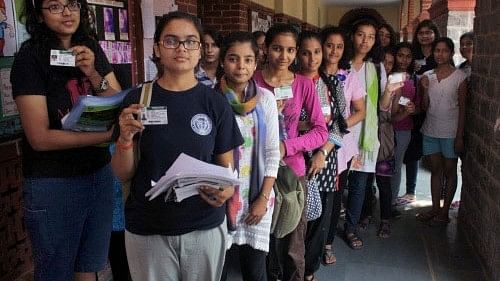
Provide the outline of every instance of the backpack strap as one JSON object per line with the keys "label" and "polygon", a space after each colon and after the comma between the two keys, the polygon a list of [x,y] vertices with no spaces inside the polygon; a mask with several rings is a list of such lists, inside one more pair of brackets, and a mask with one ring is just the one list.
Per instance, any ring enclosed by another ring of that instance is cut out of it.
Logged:
{"label": "backpack strap", "polygon": [[149,107],[151,102],[152,90],[153,81],[149,82],[147,82],[143,83],[142,88],[141,95],[139,101],[139,103],[144,105],[145,107]]}

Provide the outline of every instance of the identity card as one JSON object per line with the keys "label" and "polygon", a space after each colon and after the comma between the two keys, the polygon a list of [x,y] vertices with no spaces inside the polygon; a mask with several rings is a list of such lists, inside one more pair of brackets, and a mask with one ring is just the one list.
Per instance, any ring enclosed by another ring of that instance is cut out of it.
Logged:
{"label": "identity card", "polygon": [[275,88],[274,89],[275,99],[278,100],[282,100],[286,99],[293,98],[293,94],[291,85],[286,85],[288,86],[283,86]]}
{"label": "identity card", "polygon": [[147,107],[141,108],[140,121],[141,121],[143,125],[164,125],[168,124],[167,106],[153,106],[151,107]]}
{"label": "identity card", "polygon": [[72,51],[60,50],[56,50],[52,49],[50,55],[50,65],[57,66],[65,66],[74,67],[75,65],[75,56]]}

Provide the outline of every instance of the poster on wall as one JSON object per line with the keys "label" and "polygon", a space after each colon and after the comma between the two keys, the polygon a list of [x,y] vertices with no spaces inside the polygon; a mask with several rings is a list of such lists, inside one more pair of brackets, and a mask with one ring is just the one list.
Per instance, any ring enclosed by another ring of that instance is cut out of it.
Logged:
{"label": "poster on wall", "polygon": [[130,42],[110,41],[100,41],[99,43],[105,54],[111,64],[128,64],[132,63],[132,52],[131,54],[132,48]]}
{"label": "poster on wall", "polygon": [[121,40],[128,41],[129,38],[128,33],[129,32],[128,15],[127,10],[123,9],[119,9],[119,39]]}
{"label": "poster on wall", "polygon": [[257,31],[262,31],[267,32],[267,31],[270,27],[272,23],[272,17],[268,15],[265,19],[259,17],[259,13],[255,11],[251,11],[251,30],[252,32]]}
{"label": "poster on wall", "polygon": [[92,30],[94,30],[95,34],[98,34],[97,23],[97,19],[96,6],[94,5],[88,5],[89,9],[89,23]]}
{"label": "poster on wall", "polygon": [[16,22],[15,23],[16,32],[16,37],[17,49],[21,48],[22,43],[30,38],[30,36],[27,32],[24,19],[21,19],[21,13],[24,6],[24,0],[14,0],[14,10]]}
{"label": "poster on wall", "polygon": [[122,1],[104,0],[88,0],[87,3],[90,4],[100,5],[116,7],[120,8],[124,8],[125,6],[124,2]]}
{"label": "poster on wall", "polygon": [[113,8],[108,7],[104,7],[103,9],[103,13],[104,39],[107,40],[116,40],[115,33],[114,23],[114,19]]}
{"label": "poster on wall", "polygon": [[13,56],[16,51],[16,44],[14,16],[14,8],[12,0],[0,0],[0,56]]}
{"label": "poster on wall", "polygon": [[11,68],[13,61],[13,57],[8,58],[0,58],[0,120],[17,115],[18,113],[16,105],[12,95],[12,87],[10,81],[10,76]]}
{"label": "poster on wall", "polygon": [[174,0],[143,0],[141,3],[142,17],[143,21],[144,45],[144,75],[145,81],[149,81],[156,78],[157,72],[156,65],[150,60],[153,55],[153,39],[154,33],[156,26],[156,19],[169,12],[178,10],[178,6],[176,5]]}

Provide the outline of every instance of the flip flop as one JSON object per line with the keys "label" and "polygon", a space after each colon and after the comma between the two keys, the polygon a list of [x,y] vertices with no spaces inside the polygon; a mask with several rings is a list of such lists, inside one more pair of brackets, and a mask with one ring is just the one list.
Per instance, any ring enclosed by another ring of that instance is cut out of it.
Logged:
{"label": "flip flop", "polygon": [[325,266],[330,265],[331,265],[335,264],[337,260],[333,250],[333,248],[324,248],[324,250],[322,262]]}

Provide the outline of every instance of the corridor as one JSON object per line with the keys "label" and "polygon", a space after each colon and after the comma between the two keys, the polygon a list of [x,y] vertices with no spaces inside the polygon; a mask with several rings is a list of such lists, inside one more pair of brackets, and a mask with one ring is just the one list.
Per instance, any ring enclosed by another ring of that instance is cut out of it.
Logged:
{"label": "corridor", "polygon": [[[446,227],[430,227],[415,220],[415,215],[430,206],[430,173],[422,168],[419,171],[417,191],[417,202],[402,209],[402,217],[393,221],[391,238],[381,239],[376,236],[378,221],[377,217],[367,230],[360,233],[365,245],[362,250],[355,251],[350,249],[338,235],[333,243],[337,259],[337,264],[332,266],[322,266],[316,275],[317,281],[398,281],[479,281],[486,280],[482,272],[480,264],[464,234],[458,230],[457,222],[458,208],[453,209],[450,213],[451,223]],[[240,281],[238,270],[234,267],[229,280]],[[458,189],[454,200],[460,200],[461,178],[459,174]],[[339,228],[343,227],[342,219],[339,224]],[[405,186],[404,177],[401,186]]]}

